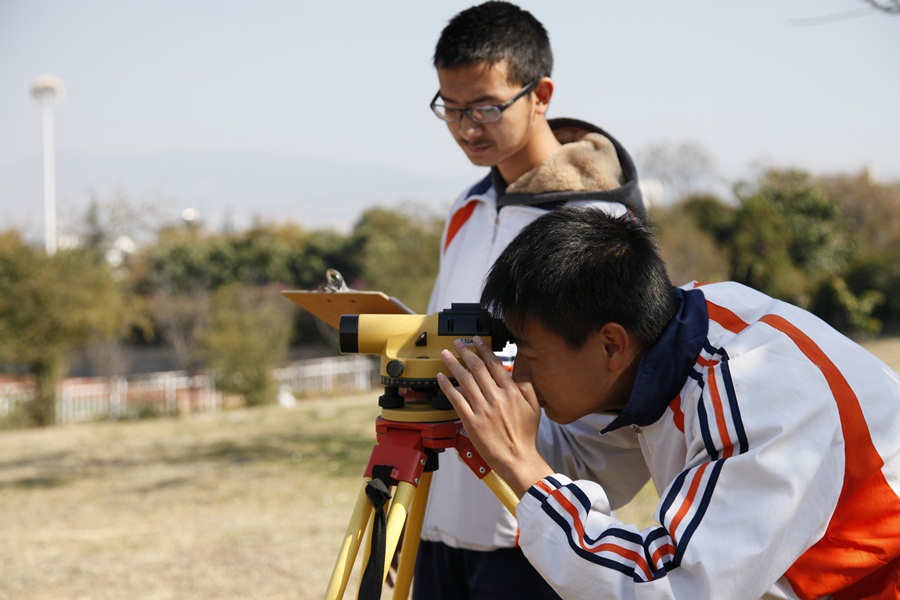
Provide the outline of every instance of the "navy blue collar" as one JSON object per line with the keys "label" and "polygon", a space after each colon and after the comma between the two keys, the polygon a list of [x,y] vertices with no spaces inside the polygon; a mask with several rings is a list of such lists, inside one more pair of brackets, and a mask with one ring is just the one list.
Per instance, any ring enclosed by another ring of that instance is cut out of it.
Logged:
{"label": "navy blue collar", "polygon": [[630,397],[621,413],[601,432],[605,433],[629,425],[647,426],[660,419],[668,406],[682,388],[692,369],[707,337],[708,327],[708,316],[704,294],[698,289],[687,290],[672,288],[678,306],[675,314],[656,342],[640,361]]}

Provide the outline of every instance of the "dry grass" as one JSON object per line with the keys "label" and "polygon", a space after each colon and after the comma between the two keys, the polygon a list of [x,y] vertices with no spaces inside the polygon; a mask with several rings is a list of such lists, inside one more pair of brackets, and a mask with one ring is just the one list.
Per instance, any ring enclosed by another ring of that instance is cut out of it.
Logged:
{"label": "dry grass", "polygon": [[[127,423],[98,423],[40,430],[0,432],[0,599],[321,598],[360,486],[360,475],[374,443],[373,421],[378,412],[374,394],[362,397],[305,401],[292,411],[275,407]],[[645,525],[657,498],[649,488],[618,516]],[[895,369],[900,368],[900,341],[875,341],[869,346]],[[355,586],[346,595],[355,597]]]}
{"label": "dry grass", "polygon": [[374,443],[373,421],[379,410],[372,396],[304,402],[299,410],[269,408],[130,423],[99,423],[41,430],[7,432],[0,435],[0,598],[116,598],[321,598],[360,484],[359,476]]}

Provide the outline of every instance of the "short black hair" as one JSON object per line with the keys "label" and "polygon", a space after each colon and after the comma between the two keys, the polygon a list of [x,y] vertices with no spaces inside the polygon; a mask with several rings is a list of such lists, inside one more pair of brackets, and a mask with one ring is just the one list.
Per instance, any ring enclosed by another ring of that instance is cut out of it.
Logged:
{"label": "short black hair", "polygon": [[648,227],[629,214],[614,216],[599,208],[579,207],[554,210],[528,224],[502,252],[488,273],[481,298],[482,303],[495,317],[502,318],[514,329],[527,320],[534,319],[550,332],[562,337],[571,348],[580,349],[589,337],[608,323],[618,323],[637,336],[648,347],[655,342],[674,314],[676,307],[674,291],[654,237]]}
{"label": "short black hair", "polygon": [[433,59],[435,68],[445,69],[482,62],[492,65],[508,59],[508,72],[510,83],[523,85],[538,78],[552,76],[553,57],[547,30],[532,14],[511,3],[493,0],[464,10],[451,19],[440,35]]}

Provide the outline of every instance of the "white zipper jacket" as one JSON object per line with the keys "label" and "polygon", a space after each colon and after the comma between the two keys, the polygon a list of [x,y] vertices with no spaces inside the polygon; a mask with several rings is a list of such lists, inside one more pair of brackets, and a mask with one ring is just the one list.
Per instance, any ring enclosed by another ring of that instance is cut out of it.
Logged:
{"label": "white zipper jacket", "polygon": [[[636,171],[629,155],[616,140],[600,129],[583,122],[567,119],[551,120],[551,126],[564,145],[541,165],[507,187],[495,171],[459,197],[451,207],[442,237],[440,267],[427,312],[432,313],[450,307],[453,302],[479,302],[484,277],[496,258],[523,227],[547,211],[563,205],[591,205],[615,214],[629,212],[644,220],[645,211],[638,187]],[[440,455],[439,468],[434,475],[423,527],[422,539],[442,542],[452,547],[486,551],[516,546],[517,522],[491,492],[459,459],[455,450],[447,450]],[[603,478],[610,459],[608,454],[597,451],[593,443],[610,420],[608,416],[595,415],[565,427],[542,419],[541,436],[546,458],[554,468],[573,476]],[[608,437],[617,444],[616,454],[629,454],[634,467],[627,478],[617,473],[609,482],[609,490],[617,505],[627,503],[648,479],[649,475],[630,432],[622,432]],[[572,447],[583,448],[578,454],[568,451]]]}
{"label": "white zipper jacket", "polygon": [[563,598],[743,599],[772,598],[897,599],[900,592],[900,378],[878,359],[809,313],[733,282],[676,290],[682,306],[658,342],[642,360],[631,399],[607,431],[634,430],[661,498],[655,516],[659,525],[641,531],[610,516],[610,496],[602,484],[555,475],[530,488],[518,505],[521,547],[531,562]]}

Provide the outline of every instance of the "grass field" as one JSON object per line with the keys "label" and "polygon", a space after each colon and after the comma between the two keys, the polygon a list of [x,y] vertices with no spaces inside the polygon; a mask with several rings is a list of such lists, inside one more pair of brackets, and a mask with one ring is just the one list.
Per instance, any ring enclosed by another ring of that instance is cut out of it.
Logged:
{"label": "grass field", "polygon": [[[0,599],[105,599],[268,598],[321,599],[360,485],[360,477],[374,442],[373,422],[379,411],[374,393],[366,396],[303,401],[293,410],[271,407],[134,422],[96,423],[38,430],[0,432]],[[657,498],[648,488],[618,516],[645,524]],[[875,341],[869,346],[895,369],[900,369],[900,341]],[[356,597],[355,586],[345,596]]]}

